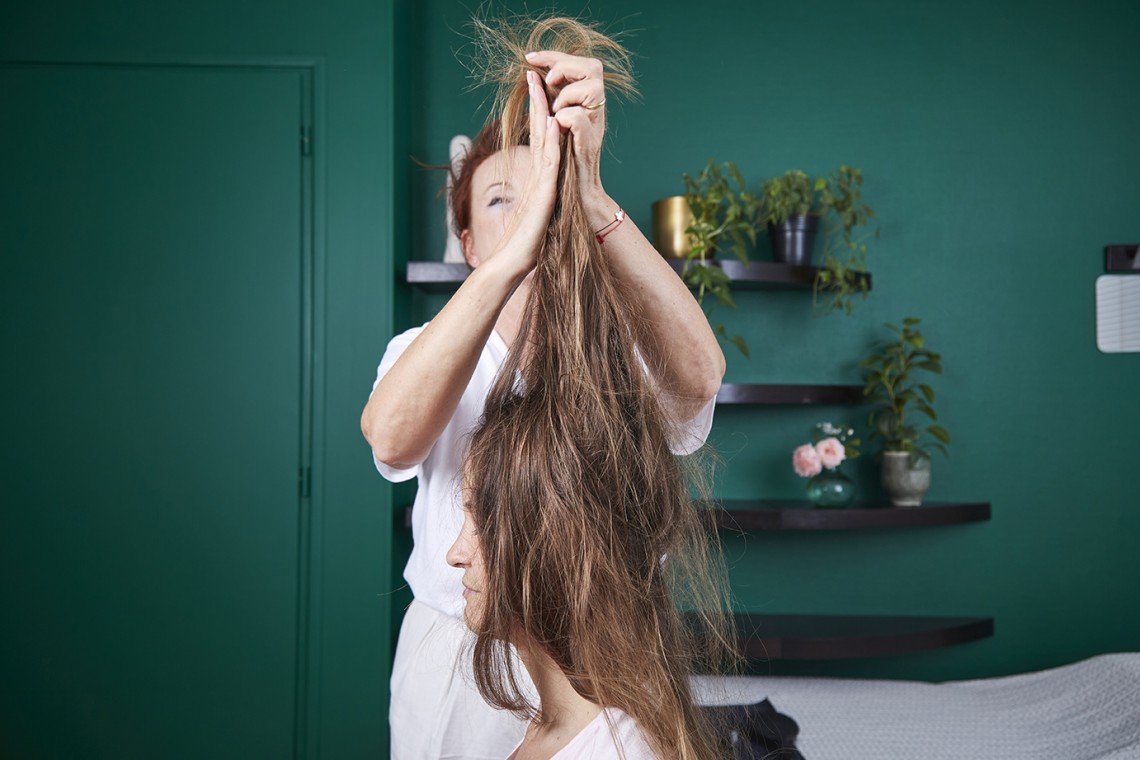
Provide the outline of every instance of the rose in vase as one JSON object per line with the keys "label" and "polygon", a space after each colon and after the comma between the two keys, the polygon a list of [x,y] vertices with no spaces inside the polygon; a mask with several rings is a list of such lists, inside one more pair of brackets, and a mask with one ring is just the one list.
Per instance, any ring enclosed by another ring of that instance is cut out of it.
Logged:
{"label": "rose in vase", "polygon": [[[821,423],[816,426],[818,435],[825,436],[813,444],[804,444],[793,450],[792,463],[797,475],[810,479],[807,485],[809,498],[818,506],[831,507],[847,506],[855,496],[855,484],[837,469],[845,459],[858,455],[855,447],[859,444],[852,429],[839,428],[829,423]],[[850,448],[843,441],[849,442]]]}

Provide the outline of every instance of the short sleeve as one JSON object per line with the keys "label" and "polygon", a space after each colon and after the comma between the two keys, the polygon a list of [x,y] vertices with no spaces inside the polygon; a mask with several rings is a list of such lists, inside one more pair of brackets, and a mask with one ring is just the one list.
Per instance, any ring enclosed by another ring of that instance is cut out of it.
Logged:
{"label": "short sleeve", "polygon": [[715,410],[716,396],[710,399],[693,419],[678,426],[676,440],[672,443],[671,448],[674,454],[683,455],[692,454],[703,446],[711,430]]}
{"label": "short sleeve", "polygon": [[[406,331],[392,338],[388,345],[377,369],[377,375],[372,387],[374,393],[378,384],[420,333],[424,328],[420,326]],[[382,462],[373,454],[374,465],[380,474],[389,481],[394,483],[403,482],[419,475],[420,465],[404,469],[393,467]]]}
{"label": "short sleeve", "polygon": [[[689,455],[700,449],[706,441],[712,426],[716,400],[715,396],[710,398],[694,418],[688,421],[676,424],[673,430],[674,434],[670,443],[670,450],[676,455]],[[641,353],[640,349],[635,346],[635,353],[645,375],[650,378],[651,373],[647,363]]]}

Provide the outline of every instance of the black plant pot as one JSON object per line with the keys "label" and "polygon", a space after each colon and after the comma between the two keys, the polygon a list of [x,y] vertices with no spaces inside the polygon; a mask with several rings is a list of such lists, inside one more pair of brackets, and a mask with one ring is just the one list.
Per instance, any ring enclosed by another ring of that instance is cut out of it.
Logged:
{"label": "black plant pot", "polygon": [[778,225],[769,223],[767,228],[773,254],[773,259],[778,262],[799,266],[807,266],[811,264],[812,254],[819,225],[819,216],[809,215],[791,216]]}

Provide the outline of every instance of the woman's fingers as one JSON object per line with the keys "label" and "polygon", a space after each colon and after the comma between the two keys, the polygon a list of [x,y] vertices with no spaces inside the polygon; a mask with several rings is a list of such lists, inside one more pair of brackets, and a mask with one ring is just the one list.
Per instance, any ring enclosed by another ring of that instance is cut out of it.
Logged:
{"label": "woman's fingers", "polygon": [[[527,54],[527,62],[535,67],[549,69],[542,81],[559,90],[549,109],[558,121],[563,130],[573,130],[578,141],[583,141],[592,150],[600,150],[605,123],[602,107],[605,102],[605,88],[602,63],[595,59],[573,56],[553,51],[541,51]],[[543,89],[536,81],[533,85]]]}
{"label": "woman's fingers", "polygon": [[574,56],[554,51],[537,51],[526,55],[527,62],[534,66],[547,69],[544,79],[547,85],[553,87],[559,87],[568,83],[592,78],[601,81],[603,77],[603,64],[596,59]]}
{"label": "woman's fingers", "polygon": [[540,83],[540,77],[533,72],[527,71],[527,77],[530,93],[530,149],[532,160],[530,176],[534,177],[537,172],[544,169],[548,170],[552,163],[556,174],[559,158],[559,131],[556,122],[550,115],[545,92]]}
{"label": "woman's fingers", "polygon": [[604,83],[599,79],[591,78],[570,83],[563,87],[551,105],[551,111],[556,114],[563,109],[570,107],[581,106],[592,113],[600,116],[600,107],[604,102],[605,96]]}
{"label": "woman's fingers", "polygon": [[559,127],[559,123],[556,118],[547,116],[546,131],[543,149],[543,165],[548,174],[552,174],[556,182],[561,153],[560,148],[561,133]]}
{"label": "woman's fingers", "polygon": [[549,115],[546,96],[539,75],[528,71],[526,76],[529,89],[529,123],[530,141],[529,150],[530,164],[520,194],[518,205],[505,236],[519,245],[529,258],[535,255],[548,225],[555,201],[560,154],[560,133],[557,121]]}
{"label": "woman's fingers", "polygon": [[552,51],[539,51],[526,54],[528,64],[538,69],[546,69],[545,76],[528,77],[528,82],[533,82],[532,86],[545,91],[540,81],[558,93],[548,108],[559,128],[559,134],[568,131],[574,134],[576,147],[575,159],[579,172],[579,182],[583,193],[593,193],[601,187],[600,158],[606,122],[603,106],[605,102],[604,66],[599,60]]}
{"label": "woman's fingers", "polygon": [[533,152],[535,147],[541,148],[543,144],[549,113],[545,92],[539,84],[540,78],[535,72],[527,71],[526,75],[529,91],[529,114],[530,142]]}

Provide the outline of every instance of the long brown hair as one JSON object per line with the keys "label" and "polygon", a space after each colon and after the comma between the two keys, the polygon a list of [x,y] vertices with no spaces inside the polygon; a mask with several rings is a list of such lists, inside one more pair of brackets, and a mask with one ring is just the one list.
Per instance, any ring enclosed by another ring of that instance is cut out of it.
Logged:
{"label": "long brown hair", "polygon": [[[473,435],[465,470],[464,499],[475,523],[487,573],[485,613],[478,626],[473,652],[476,683],[487,702],[532,720],[541,716],[520,691],[509,647],[519,634],[554,660],[580,695],[601,706],[619,708],[632,717],[661,758],[705,759],[718,753],[712,732],[692,702],[688,679],[698,655],[706,665],[717,651],[727,652],[725,589],[713,532],[703,525],[682,466],[669,445],[675,434],[635,351],[636,320],[589,225],[578,190],[572,133],[566,135],[562,151],[556,206],[538,260],[518,337],[487,399],[483,419]],[[529,35],[519,35],[519,21],[479,27],[485,50],[496,49],[504,88],[498,99],[503,147],[517,145],[526,133],[525,51],[550,49],[604,60],[608,93],[632,89],[627,53],[611,39],[575,19],[554,18],[528,24]],[[684,622],[677,607],[685,607],[700,630]]]}

